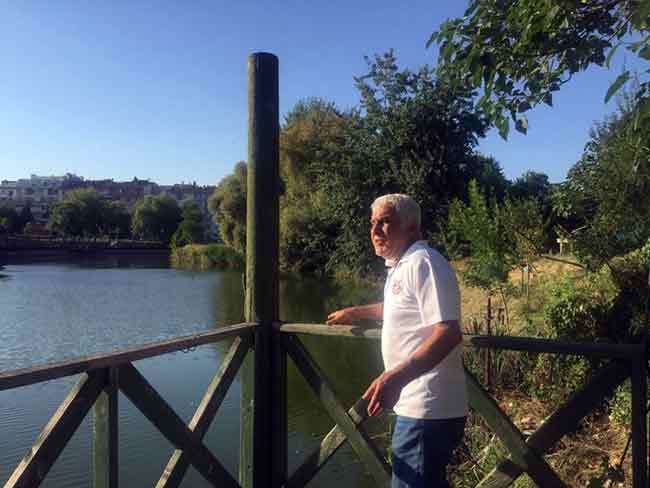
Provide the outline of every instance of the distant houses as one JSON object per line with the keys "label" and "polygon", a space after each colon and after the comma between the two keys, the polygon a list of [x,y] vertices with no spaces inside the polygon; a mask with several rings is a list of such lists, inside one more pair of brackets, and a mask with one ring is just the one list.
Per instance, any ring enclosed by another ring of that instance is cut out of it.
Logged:
{"label": "distant houses", "polygon": [[207,202],[216,187],[182,183],[171,185],[159,185],[152,181],[135,177],[130,181],[116,181],[112,179],[94,180],[88,180],[74,174],[69,173],[62,176],[44,176],[32,175],[28,178],[11,181],[5,180],[0,181],[0,204],[10,204],[19,214],[26,206],[30,210],[35,224],[43,227],[47,224],[52,206],[64,199],[66,193],[77,188],[93,188],[105,198],[111,201],[120,202],[131,212],[138,200],[150,195],[156,195],[166,193],[176,200],[181,206],[189,202],[195,203],[202,213],[204,227],[206,231],[206,238],[214,240],[217,236],[217,228],[210,217]]}

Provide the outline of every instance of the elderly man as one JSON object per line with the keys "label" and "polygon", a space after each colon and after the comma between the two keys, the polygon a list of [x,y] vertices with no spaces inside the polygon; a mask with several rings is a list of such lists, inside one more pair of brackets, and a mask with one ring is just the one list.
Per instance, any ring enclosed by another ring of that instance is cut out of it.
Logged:
{"label": "elderly man", "polygon": [[454,271],[444,258],[420,238],[420,206],[407,195],[391,194],[380,197],[373,203],[370,225],[371,240],[377,255],[384,258],[389,269],[385,285],[383,302],[346,308],[330,313],[327,324],[350,323],[360,319],[383,320],[381,347],[385,371],[373,381],[363,396],[368,402],[368,412],[372,417],[392,408],[397,416],[391,445],[393,464],[392,488],[448,487],[446,468],[453,451],[462,438],[467,410],[466,388],[461,354],[460,297]]}

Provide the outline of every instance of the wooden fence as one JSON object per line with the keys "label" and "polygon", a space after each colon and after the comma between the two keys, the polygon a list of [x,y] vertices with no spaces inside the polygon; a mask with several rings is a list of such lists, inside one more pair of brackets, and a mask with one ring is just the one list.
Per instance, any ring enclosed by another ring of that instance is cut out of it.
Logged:
{"label": "wooden fence", "polygon": [[[0,391],[82,373],[81,377],[31,447],[4,487],[38,487],[90,409],[94,412],[93,486],[97,488],[118,488],[118,391],[122,391],[156,428],[175,446],[175,451],[162,471],[157,488],[178,486],[190,464],[214,486],[254,488],[304,487],[319,471],[341,445],[347,441],[380,488],[390,486],[390,468],[362,426],[367,416],[365,402],[361,399],[347,409],[339,399],[331,383],[299,339],[302,334],[332,335],[367,340],[379,340],[380,330],[348,326],[282,323],[278,311],[278,248],[279,206],[278,144],[279,130],[277,57],[262,52],[249,57],[249,143],[246,287],[246,322],[197,335],[150,344],[121,351],[0,374]],[[466,347],[493,348],[541,353],[569,354],[612,359],[585,385],[577,391],[546,420],[535,433],[526,438],[470,372],[466,371],[470,407],[480,414],[509,451],[510,457],[504,460],[477,486],[484,487],[507,487],[524,472],[543,488],[566,486],[543,457],[565,434],[571,431],[629,376],[632,382],[632,422],[633,488],[647,487],[646,368],[646,344],[591,344],[516,337],[464,336]],[[234,342],[187,426],[133,365],[133,361],[228,339]],[[287,471],[287,423],[286,366],[287,356],[291,358],[336,424],[313,453],[292,474]],[[204,444],[202,440],[229,387],[241,366],[241,431],[238,479],[226,470]]]}

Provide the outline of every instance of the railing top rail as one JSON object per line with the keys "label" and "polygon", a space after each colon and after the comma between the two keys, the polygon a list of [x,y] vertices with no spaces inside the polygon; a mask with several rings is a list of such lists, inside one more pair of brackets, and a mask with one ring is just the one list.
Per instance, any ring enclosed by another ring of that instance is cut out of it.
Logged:
{"label": "railing top rail", "polygon": [[103,353],[34,366],[27,368],[3,372],[0,372],[0,391],[82,373],[97,369],[120,365],[125,363],[161,355],[182,350],[201,345],[218,342],[231,337],[242,336],[250,332],[258,324],[254,323],[241,323],[191,335],[134,346],[107,353]]}
{"label": "railing top rail", "polygon": [[[463,339],[464,345],[469,347],[514,350],[527,352],[567,354],[610,358],[631,359],[642,356],[645,352],[645,346],[641,344],[625,344],[582,342],[571,342],[562,340],[511,336],[478,335],[464,334]],[[282,332],[315,335],[320,335],[377,340],[381,338],[381,329],[347,325],[334,325],[303,323],[278,323],[275,328]]]}

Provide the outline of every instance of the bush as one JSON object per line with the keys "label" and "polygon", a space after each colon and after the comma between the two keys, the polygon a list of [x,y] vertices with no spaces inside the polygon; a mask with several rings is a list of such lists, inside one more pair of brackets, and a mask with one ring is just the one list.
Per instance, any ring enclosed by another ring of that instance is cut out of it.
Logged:
{"label": "bush", "polygon": [[243,269],[244,265],[244,259],[243,255],[229,247],[222,244],[212,244],[204,245],[192,244],[176,248],[172,250],[171,260],[174,267],[197,270],[222,269]]}

